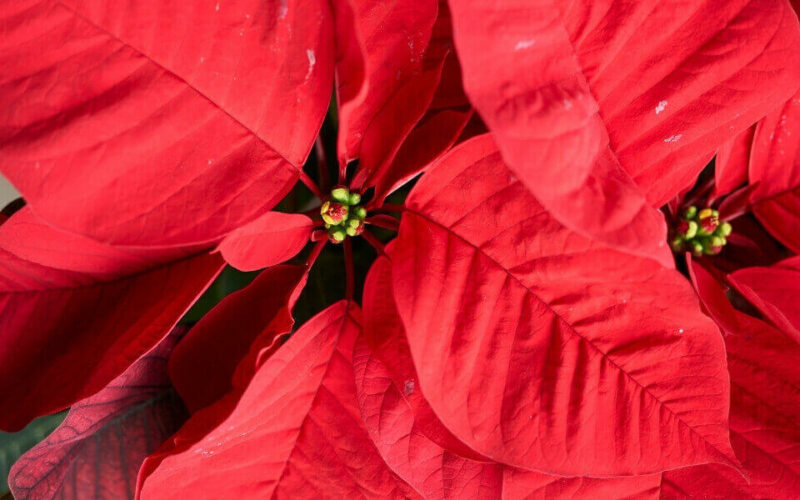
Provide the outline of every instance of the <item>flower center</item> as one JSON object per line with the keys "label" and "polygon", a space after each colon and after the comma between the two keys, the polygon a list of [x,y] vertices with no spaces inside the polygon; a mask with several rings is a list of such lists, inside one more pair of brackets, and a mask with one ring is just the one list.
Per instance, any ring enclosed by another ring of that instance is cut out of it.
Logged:
{"label": "flower center", "polygon": [[704,208],[699,210],[694,206],[690,206],[684,210],[681,218],[673,229],[673,233],[671,241],[671,246],[674,252],[691,251],[695,256],[708,255],[715,255],[719,253],[727,242],[726,238],[730,235],[732,229],[729,222],[719,222],[719,211],[709,208]]}
{"label": "flower center", "polygon": [[348,236],[358,236],[364,232],[364,219],[367,214],[366,209],[359,204],[361,200],[360,194],[350,191],[347,187],[337,186],[332,189],[330,199],[322,204],[320,211],[330,241],[334,243],[341,243]]}

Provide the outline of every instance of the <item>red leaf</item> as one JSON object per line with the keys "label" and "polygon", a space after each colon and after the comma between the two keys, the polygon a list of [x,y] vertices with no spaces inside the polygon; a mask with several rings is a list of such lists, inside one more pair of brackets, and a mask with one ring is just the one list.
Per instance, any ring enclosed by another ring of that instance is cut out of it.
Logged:
{"label": "red leaf", "polygon": [[[356,400],[352,359],[354,343],[360,329],[357,308],[343,301],[326,309],[299,329],[281,348],[260,367],[231,412],[230,402],[221,401],[197,413],[177,435],[177,439],[192,438],[194,424],[207,420],[215,421],[213,430],[188,448],[174,455],[165,457],[150,475],[144,477],[142,496],[146,498],[173,498],[177,496],[225,498],[268,498],[272,496],[298,498],[398,498],[413,495],[412,491],[387,468],[374,448],[362,424]],[[214,420],[220,413],[224,419]]]}
{"label": "red leaf", "polygon": [[443,110],[427,115],[411,132],[400,148],[397,154],[382,174],[376,177],[375,200],[383,200],[394,191],[424,171],[429,164],[442,152],[452,146],[473,115],[472,111]]}
{"label": "red leaf", "polygon": [[280,335],[290,332],[293,324],[291,312],[297,297],[306,280],[306,269],[301,266],[276,266],[263,271],[250,285],[226,297],[194,326],[176,349],[170,360],[170,378],[190,412],[194,413],[226,395],[233,388],[232,381],[237,365],[247,354],[257,338],[261,344],[268,346]]}
{"label": "red leaf", "polygon": [[796,253],[800,253],[800,182],[800,92],[781,107],[761,120],[756,129],[751,156],[749,175],[751,182],[759,184],[751,195],[754,213],[771,234]]}
{"label": "red leaf", "polygon": [[456,44],[464,70],[466,91],[496,138],[505,160],[553,216],[570,228],[637,255],[654,257],[668,265],[667,249],[658,246],[664,239],[664,224],[649,206],[660,207],[692,181],[720,144],[761,117],[797,90],[800,67],[784,63],[796,57],[800,39],[797,20],[787,1],[741,0],[722,3],[711,0],[699,0],[689,3],[655,0],[630,3],[611,0],[572,2],[531,1],[493,2],[451,0]]}
{"label": "red leaf", "polygon": [[380,258],[371,269],[365,285],[364,302],[364,333],[357,343],[354,358],[357,394],[364,422],[381,455],[391,468],[426,498],[592,498],[621,497],[648,498],[658,493],[659,475],[607,479],[565,478],[520,470],[489,461],[468,449],[466,457],[478,457],[478,461],[465,457],[460,451],[466,446],[454,439],[433,413],[418,388],[418,382],[403,329],[392,299],[390,262]]}
{"label": "red leaf", "polygon": [[[362,417],[369,434],[387,465],[426,499],[476,499],[501,498],[503,469],[502,464],[481,462],[464,458],[447,450],[428,438],[419,425],[410,405],[393,381],[388,369],[371,352],[361,337],[356,343],[354,361],[356,388]],[[414,391],[413,385],[407,384],[404,390],[406,394]]]}
{"label": "red leaf", "polygon": [[134,245],[177,244],[213,241],[273,207],[295,183],[328,106],[333,72],[333,30],[328,2],[236,0],[225,2],[206,0],[189,4],[179,0],[142,0],[124,5],[98,0],[15,0],[0,14],[0,23],[7,27],[1,42],[3,75],[0,85],[0,141],[3,145],[0,169],[43,218],[56,225],[109,242]]}
{"label": "red leaf", "polygon": [[[800,469],[797,458],[797,451],[800,444],[800,408],[797,404],[800,393],[800,372],[797,361],[800,357],[800,345],[762,321],[732,309],[721,315],[719,310],[712,310],[710,315],[719,321],[727,319],[725,340],[731,377],[731,405],[730,428],[732,446],[748,477],[748,482],[729,468],[706,465],[665,472],[661,498],[748,498],[795,499],[800,488]],[[723,289],[696,263],[693,267],[698,281],[706,284],[700,289],[701,297],[711,293],[721,294]]]}
{"label": "red leaf", "polygon": [[454,149],[429,170],[407,199],[396,246],[392,251],[394,294],[407,334],[423,393],[438,416],[454,435],[480,453],[506,464],[561,474],[643,474],[691,464],[713,462],[736,464],[727,438],[728,386],[722,342],[716,326],[701,313],[696,297],[682,276],[651,261],[610,250],[560,226],[510,174],[490,138],[482,135]]}
{"label": "red leaf", "polygon": [[[453,50],[451,18],[446,2],[440,1],[437,17],[430,44],[423,57],[423,66],[437,67],[441,64],[441,71],[435,93],[427,104],[427,110],[424,115],[413,115],[418,121],[410,132],[404,130],[397,134],[397,138],[404,138],[398,149],[380,160],[366,182],[366,186],[376,185],[376,189],[373,203],[383,200],[386,196],[423,171],[428,164],[438,155],[452,146],[462,132],[473,115],[473,111],[463,91],[461,68]],[[395,95],[392,100],[397,100],[401,96]],[[419,100],[420,96],[414,96],[414,100]],[[371,167],[367,161],[366,168]]]}
{"label": "red leaf", "polygon": [[[372,266],[365,282],[363,297],[364,319],[363,338],[377,359],[387,370],[398,389],[403,391],[403,397],[413,412],[415,419],[414,425],[417,430],[446,452],[479,461],[490,460],[477,453],[455,437],[438,419],[419,389],[419,382],[404,329],[393,298],[391,268],[387,258],[379,258]],[[391,243],[386,249],[392,249]]]}
{"label": "red leaf", "polygon": [[308,241],[313,227],[313,221],[304,215],[275,212],[268,212],[250,223],[235,230],[224,239],[219,246],[220,251],[227,262],[236,268],[245,271],[252,271],[275,265],[290,259],[300,252]]}
{"label": "red leaf", "polygon": [[25,207],[0,227],[0,383],[0,405],[6,409],[0,416],[0,429],[19,429],[33,417],[59,410],[101,389],[162,338],[222,269],[222,258],[206,254],[176,256],[175,251],[139,252],[125,251],[48,227]]}
{"label": "red leaf", "polygon": [[752,267],[739,270],[729,275],[728,279],[732,286],[750,302],[760,310],[769,320],[789,336],[800,342],[800,275],[800,257],[793,257],[780,262],[772,267]]}
{"label": "red leaf", "polygon": [[748,178],[748,168],[756,126],[754,125],[725,142],[718,150],[715,162],[715,184],[713,198],[718,198],[731,192],[744,184]]}
{"label": "red leaf", "polygon": [[403,138],[424,113],[432,97],[439,79],[441,61],[429,68],[422,66],[423,55],[428,47],[437,13],[437,0],[390,1],[373,3],[342,0],[334,3],[337,17],[337,40],[340,45],[337,64],[337,91],[339,107],[339,158],[341,166],[356,158],[362,158],[363,168],[373,169],[396,150]]}
{"label": "red leaf", "polygon": [[167,360],[173,347],[185,331],[185,327],[177,327],[154,348],[128,368],[98,393],[73,405],[63,423],[44,440],[22,456],[11,469],[8,484],[17,500],[53,498],[66,500],[92,498],[99,500],[129,498],[133,495],[137,472],[142,460],[187,419],[186,410],[170,385],[167,375]]}

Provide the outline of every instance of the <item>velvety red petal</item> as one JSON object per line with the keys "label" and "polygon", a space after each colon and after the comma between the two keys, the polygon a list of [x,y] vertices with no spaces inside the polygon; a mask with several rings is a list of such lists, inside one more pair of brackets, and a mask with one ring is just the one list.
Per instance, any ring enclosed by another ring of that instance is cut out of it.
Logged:
{"label": "velvety red petal", "polygon": [[248,353],[257,338],[262,347],[271,345],[276,338],[290,331],[294,323],[291,314],[298,293],[305,283],[306,267],[282,265],[270,268],[264,271],[248,286],[227,296],[195,325],[175,350],[169,364],[170,378],[189,410],[193,413],[221,398],[233,389],[233,377],[237,366]]}
{"label": "velvety red petal", "polygon": [[134,491],[138,469],[145,457],[157,448],[160,442],[178,429],[189,415],[171,386],[167,374],[167,361],[173,348],[186,331],[186,327],[178,326],[156,346],[96,394],[74,404],[62,424],[45,439],[23,455],[14,465],[9,476],[9,486],[16,500],[31,500],[44,498],[114,500],[131,497]]}
{"label": "velvety red petal", "polygon": [[[162,459],[152,472],[139,474],[142,498],[173,498],[177,496],[217,498],[269,498],[273,496],[297,498],[404,498],[416,496],[411,489],[391,472],[381,459],[363,426],[356,399],[353,366],[353,347],[360,330],[358,309],[353,305],[343,301],[329,307],[306,323],[272,356],[258,369],[233,409],[229,401],[223,400],[197,413],[176,436],[176,442],[186,437],[195,442],[188,447]],[[211,432],[200,436],[191,435],[197,423]],[[203,420],[215,422],[210,428],[202,424]]]}
{"label": "velvety red petal", "polygon": [[727,438],[728,383],[722,339],[716,326],[702,313],[697,298],[683,276],[650,260],[614,251],[564,228],[512,177],[491,139],[484,135],[456,147],[429,170],[407,199],[395,248],[390,251],[395,300],[405,328],[423,394],[446,427],[462,441],[485,456],[506,464],[559,474],[592,475],[644,474],[691,464],[713,462],[736,464]]}
{"label": "velvety red petal", "polygon": [[403,396],[419,390],[413,386],[414,381],[407,382],[403,388],[398,388],[385,365],[372,353],[362,338],[355,343],[354,362],[356,388],[362,417],[369,434],[387,465],[426,499],[475,499],[502,498],[503,465],[490,462],[478,462],[450,452],[428,438],[424,431],[420,429],[411,406]]}
{"label": "velvety red petal", "polygon": [[184,255],[185,251],[125,251],[47,226],[26,207],[0,227],[0,370],[0,404],[6,409],[0,416],[0,428],[11,430],[20,428],[33,417],[59,410],[100,390],[163,337],[223,268],[220,256],[201,253]]}
{"label": "velvety red petal", "polygon": [[[364,316],[363,339],[397,386],[403,391],[403,397],[412,410],[415,420],[415,430],[449,453],[484,462],[489,460],[459,440],[445,427],[434,413],[421,391],[418,378],[404,329],[393,298],[392,287],[391,265],[387,258],[380,258],[373,263],[365,283],[363,296]],[[391,249],[393,245],[389,244],[386,249]]]}
{"label": "velvety red petal", "polygon": [[447,431],[432,411],[422,395],[403,328],[392,299],[390,262],[382,257],[374,264],[367,278],[364,297],[364,328],[362,337],[357,341],[354,356],[357,392],[364,422],[381,455],[391,468],[426,498],[543,498],[655,498],[660,475],[615,478],[611,479],[567,478],[520,470],[491,461],[469,449],[463,454],[465,446]]}
{"label": "velvety red petal", "polygon": [[[730,424],[731,442],[747,479],[729,468],[711,465],[705,465],[665,472],[663,478],[661,498],[678,498],[749,499],[754,498],[795,499],[800,488],[800,469],[797,458],[797,451],[800,447],[800,408],[797,403],[800,393],[800,372],[797,361],[800,356],[800,345],[768,324],[731,308],[712,308],[709,314],[725,328],[725,338],[731,381],[731,407]],[[709,294],[724,295],[721,285],[699,265],[694,264],[693,271],[700,295],[706,298]]]}
{"label": "velvety red petal", "polygon": [[[473,115],[473,111],[463,89],[461,68],[453,49],[451,18],[450,12],[446,2],[440,1],[436,22],[434,26],[430,44],[423,57],[423,67],[437,67],[441,65],[437,86],[424,114],[411,117],[418,120],[410,132],[404,129],[397,137],[404,139],[397,150],[374,161],[364,163],[363,168],[372,169],[364,186],[376,185],[375,201],[381,201],[390,193],[423,171],[434,158],[450,147],[458,138]],[[411,97],[419,101],[421,95]],[[393,99],[401,99],[400,94]]]}
{"label": "velvety red petal", "polygon": [[313,221],[305,215],[276,212],[268,212],[252,222],[235,230],[224,239],[219,246],[219,250],[227,262],[237,269],[245,271],[252,271],[275,265],[294,257],[308,242],[313,226]]}
{"label": "velvety red petal", "polygon": [[328,107],[333,75],[333,28],[328,1],[249,0],[186,2],[179,0],[128,0],[110,3],[102,0],[14,0],[5,3],[0,22],[6,28],[0,43],[0,123],[0,141],[3,145],[0,169],[44,219],[53,224],[107,242],[132,245],[181,244],[215,240],[273,207],[295,183]]}
{"label": "velvety red petal", "polygon": [[715,161],[715,186],[712,197],[716,198],[726,195],[747,182],[750,157],[756,127],[755,125],[737,134],[719,147]]}
{"label": "velvety red petal", "polygon": [[800,257],[792,257],[767,268],[763,267],[754,267],[742,269],[734,272],[728,278],[730,284],[751,303],[755,306],[775,325],[788,335],[800,342]]}
{"label": "velvety red petal", "polygon": [[430,41],[437,14],[437,0],[396,0],[374,3],[343,0],[334,3],[337,26],[338,57],[337,64],[337,90],[339,109],[339,160],[342,165],[356,158],[362,158],[363,168],[373,169],[397,148],[405,135],[424,113],[438,84],[442,61],[423,68],[423,57]]}
{"label": "velvety red petal", "polygon": [[759,122],[753,142],[749,173],[751,183],[758,183],[751,197],[754,213],[771,234],[796,253],[800,252],[800,92],[779,108]]}

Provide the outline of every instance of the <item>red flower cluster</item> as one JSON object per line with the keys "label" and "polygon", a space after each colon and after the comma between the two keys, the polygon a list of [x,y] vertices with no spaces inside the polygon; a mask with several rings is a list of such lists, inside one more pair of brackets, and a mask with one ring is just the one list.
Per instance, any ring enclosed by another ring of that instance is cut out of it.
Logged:
{"label": "red flower cluster", "polygon": [[[789,0],[509,0],[495,3],[472,0],[205,0],[199,1],[9,0],[0,11],[0,170],[21,192],[26,204],[0,224],[0,428],[15,431],[37,416],[71,407],[64,425],[15,464],[8,481],[17,498],[257,498],[800,498],[800,113],[800,24]],[[347,271],[343,296],[294,330],[294,307],[321,253],[341,247]],[[227,264],[244,271],[263,270],[250,285],[224,299],[186,333],[175,324]],[[362,238],[376,250],[359,302],[353,240]],[[308,206],[275,209],[300,181],[315,197]],[[325,160],[334,161],[338,179],[332,183]],[[396,231],[390,242],[374,228]],[[409,192],[402,204],[385,200]]]}

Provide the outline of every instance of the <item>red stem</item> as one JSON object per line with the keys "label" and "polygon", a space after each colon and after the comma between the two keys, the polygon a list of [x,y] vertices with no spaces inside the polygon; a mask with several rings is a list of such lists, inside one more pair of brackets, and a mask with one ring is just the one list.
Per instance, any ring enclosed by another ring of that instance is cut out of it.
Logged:
{"label": "red stem", "polygon": [[352,300],[354,296],[354,272],[353,259],[352,242],[350,238],[346,238],[343,243],[346,272],[346,291],[345,295],[347,300]]}
{"label": "red stem", "polygon": [[321,135],[318,135],[315,142],[315,151],[317,157],[320,183],[320,187],[323,192],[328,192],[331,188],[327,159],[322,141]]}
{"label": "red stem", "polygon": [[307,186],[310,191],[318,197],[322,198],[322,192],[318,186],[314,182],[306,173],[301,170],[300,172],[299,180]]}
{"label": "red stem", "polygon": [[318,257],[327,243],[327,239],[323,239],[325,240],[318,241],[312,250],[307,259],[305,265],[308,268],[312,267]]}
{"label": "red stem", "polygon": [[399,227],[399,222],[394,217],[387,215],[379,215],[381,214],[370,217],[368,217],[364,222],[375,226],[394,231],[398,231]]}
{"label": "red stem", "polygon": [[390,257],[386,254],[384,245],[373,235],[368,231],[365,230],[361,235],[376,251],[380,256],[388,258],[391,260]]}

